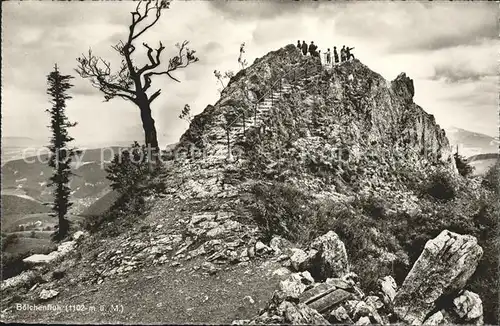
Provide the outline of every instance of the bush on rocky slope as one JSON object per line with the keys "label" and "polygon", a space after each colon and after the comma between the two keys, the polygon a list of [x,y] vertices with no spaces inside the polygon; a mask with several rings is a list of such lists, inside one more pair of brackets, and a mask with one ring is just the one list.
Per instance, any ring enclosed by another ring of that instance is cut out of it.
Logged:
{"label": "bush on rocky slope", "polygon": [[[107,179],[111,181],[111,187],[117,194],[118,198],[106,212],[98,216],[91,216],[85,219],[84,227],[88,230],[94,231],[100,227],[104,222],[108,222],[122,217],[128,219],[131,224],[133,219],[145,213],[146,203],[146,198],[153,195],[161,194],[165,192],[165,185],[164,181],[165,170],[162,162],[158,161],[153,162],[148,158],[152,155],[145,146],[140,146],[136,141],[130,148],[115,155],[111,163],[106,169],[107,174]],[[119,234],[118,228],[114,226],[112,234]]]}
{"label": "bush on rocky slope", "polygon": [[273,235],[280,235],[290,240],[297,241],[303,240],[305,231],[306,231],[309,212],[308,209],[309,196],[305,195],[301,190],[286,184],[274,182],[268,183],[256,183],[250,190],[253,196],[252,212],[255,220],[259,225],[264,234],[266,240],[270,240]]}
{"label": "bush on rocky slope", "polygon": [[429,177],[428,181],[424,184],[423,193],[428,195],[435,199],[445,201],[453,199],[457,194],[457,189],[458,185],[456,181],[456,178],[447,171],[436,171]]}
{"label": "bush on rocky slope", "polygon": [[[428,196],[420,198],[417,209],[411,212],[398,211],[393,209],[390,198],[370,195],[360,196],[349,202],[340,202],[329,199],[314,199],[301,189],[279,182],[257,183],[252,189],[255,201],[254,217],[269,239],[273,235],[280,235],[290,240],[306,244],[315,237],[330,230],[334,230],[345,244],[353,271],[359,275],[363,289],[375,292],[378,279],[386,275],[393,275],[398,283],[402,282],[423,249],[426,242],[436,237],[444,229],[461,234],[469,234],[475,236],[485,251],[476,272],[470,280],[469,287],[483,298],[486,320],[492,323],[498,320],[496,316],[498,291],[498,259],[500,246],[495,233],[498,226],[499,205],[495,199],[495,194],[482,188],[475,188],[461,184],[460,191],[454,192],[456,198],[449,198],[445,201]],[[431,179],[425,185],[447,186],[456,181],[444,179],[438,173],[436,179]]]}
{"label": "bush on rocky slope", "polygon": [[491,167],[485,175],[483,179],[483,184],[486,188],[491,190],[498,195],[499,194],[500,186],[500,161],[497,161],[496,164]]}

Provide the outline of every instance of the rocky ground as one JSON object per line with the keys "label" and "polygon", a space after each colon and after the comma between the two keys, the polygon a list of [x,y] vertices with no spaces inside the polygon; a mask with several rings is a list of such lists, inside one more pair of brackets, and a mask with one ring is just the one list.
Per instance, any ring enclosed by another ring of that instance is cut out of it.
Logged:
{"label": "rocky ground", "polygon": [[[475,269],[483,251],[474,238],[444,231],[427,245],[400,288],[390,275],[379,280],[379,291],[375,293],[363,293],[356,274],[352,273],[344,244],[333,230],[317,238],[306,248],[300,248],[279,237],[275,237],[267,244],[257,241],[226,238],[222,236],[247,231],[227,213],[192,214],[188,222],[172,213],[170,218],[150,224],[145,220],[134,235],[98,241],[84,233],[77,233],[74,240],[61,244],[58,251],[45,256],[29,257],[26,261],[32,266],[31,270],[2,283],[3,301],[2,320],[7,321],[31,322],[136,323],[142,323],[162,321],[172,323],[197,323],[202,322],[248,324],[290,323],[295,324],[325,324],[329,323],[384,324],[399,321],[415,324],[466,323],[482,324],[482,302],[476,294],[463,288]],[[205,241],[197,241],[198,237],[206,233]],[[45,306],[46,311],[29,310]]]}

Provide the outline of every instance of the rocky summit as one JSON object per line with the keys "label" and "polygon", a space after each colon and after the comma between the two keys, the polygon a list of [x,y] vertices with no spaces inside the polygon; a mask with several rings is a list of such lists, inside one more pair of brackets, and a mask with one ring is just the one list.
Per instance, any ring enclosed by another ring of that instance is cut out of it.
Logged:
{"label": "rocky summit", "polygon": [[[117,215],[105,215],[98,229],[75,234],[71,242],[64,242],[52,253],[25,258],[21,275],[2,281],[2,320],[12,321],[118,323],[330,324],[479,324],[495,320],[494,287],[483,285],[496,282],[490,271],[495,249],[489,230],[494,229],[496,218],[487,199],[493,195],[479,180],[460,177],[445,133],[430,114],[412,101],[416,90],[411,78],[402,73],[390,82],[355,58],[326,68],[318,58],[302,55],[296,47],[291,44],[260,58],[233,76],[221,93],[220,99],[195,117],[171,154],[164,180],[166,192],[144,198],[146,210],[128,215],[126,204]],[[33,309],[15,309],[17,303],[37,304],[41,302],[61,306],[76,302],[86,309],[42,314]]]}
{"label": "rocky summit", "polygon": [[175,150],[180,158],[187,157],[181,172],[191,171],[191,179],[180,187],[194,196],[225,196],[239,189],[243,180],[265,177],[277,180],[286,180],[316,193],[342,193],[349,184],[354,185],[357,191],[366,192],[381,191],[390,193],[402,189],[397,171],[407,166],[428,170],[439,166],[456,173],[450,146],[445,134],[433,117],[413,102],[414,90],[413,81],[402,72],[394,81],[388,81],[356,59],[329,68],[323,67],[317,58],[302,55],[295,46],[290,45],[256,60],[250,67],[241,71],[232,78],[215,105],[210,105],[194,119]]}

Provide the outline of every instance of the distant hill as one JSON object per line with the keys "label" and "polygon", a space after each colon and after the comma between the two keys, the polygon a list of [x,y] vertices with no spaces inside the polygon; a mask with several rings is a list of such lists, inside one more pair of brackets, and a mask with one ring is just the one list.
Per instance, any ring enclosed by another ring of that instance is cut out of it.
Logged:
{"label": "distant hill", "polygon": [[472,156],[468,158],[469,164],[473,166],[474,168],[474,175],[484,175],[500,158],[500,154],[498,153],[489,153],[485,154],[481,154]]}
{"label": "distant hill", "polygon": [[[47,187],[48,180],[52,173],[52,169],[46,164],[47,156],[45,155],[37,159],[34,157],[27,159],[20,159],[9,161],[2,166],[2,194],[24,196],[38,201],[45,202],[52,201],[52,196],[51,189]],[[74,207],[79,207],[82,201],[84,205],[88,205],[100,197],[104,193],[108,191],[109,182],[106,178],[106,173],[105,168],[110,160],[112,159],[113,153],[118,153],[119,147],[114,147],[106,150],[97,149],[85,150],[79,160],[74,160],[73,169],[74,176],[72,179],[70,185],[72,192],[72,200],[76,202]]]}
{"label": "distant hill", "polygon": [[458,146],[458,150],[461,155],[468,157],[480,154],[491,153],[498,153],[498,140],[491,136],[454,127],[450,127],[445,129],[446,134],[454,151],[456,151],[456,147]]}
{"label": "distant hill", "polygon": [[[109,182],[106,178],[107,173],[105,169],[109,163],[122,147],[114,146],[115,147],[91,149],[84,150],[80,156],[73,161],[73,170],[74,176],[71,180],[70,185],[73,205],[72,209],[72,213],[77,214],[83,211],[97,200],[106,194],[110,191]],[[41,202],[52,202],[52,194],[51,189],[47,187],[48,180],[52,174],[52,170],[47,164],[47,155],[42,155],[38,158],[34,157],[12,160],[3,164],[1,176],[2,184],[2,195],[19,196]],[[11,214],[20,214],[24,213],[24,209],[20,206],[18,212],[11,211]],[[29,144],[29,138],[22,139],[25,144]],[[172,149],[175,144],[166,147]]]}
{"label": "distant hill", "polygon": [[51,211],[50,207],[46,206],[39,202],[25,198],[13,195],[1,195],[1,202],[2,206],[1,208],[2,218],[7,215],[18,214],[23,214],[46,213]]}

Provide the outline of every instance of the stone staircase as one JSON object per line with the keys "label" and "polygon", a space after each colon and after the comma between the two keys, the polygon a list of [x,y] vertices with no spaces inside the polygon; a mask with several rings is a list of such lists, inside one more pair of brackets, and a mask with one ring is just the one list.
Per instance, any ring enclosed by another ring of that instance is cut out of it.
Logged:
{"label": "stone staircase", "polygon": [[[305,82],[309,82],[320,76],[321,70],[296,79],[293,85],[282,77],[280,83],[275,83],[275,87],[263,97],[257,101],[256,107],[254,113],[250,116],[240,116],[230,124],[229,135],[229,140],[227,133],[222,134],[216,139],[212,155],[218,157],[228,160],[233,160],[231,153],[228,153],[228,140],[230,145],[231,151],[233,151],[233,145],[239,141],[244,140],[246,132],[253,129],[261,127],[269,117],[271,111],[277,109],[277,105],[282,99],[284,94],[289,94],[300,90]],[[330,70],[344,63],[334,64],[332,67],[322,63],[324,70]],[[293,70],[287,73],[290,75]]]}
{"label": "stone staircase", "polygon": [[[276,109],[284,94],[290,94],[300,88],[299,82],[310,77],[306,77],[298,81],[297,85],[292,85],[288,82],[282,81],[281,86],[271,91],[260,100],[257,104],[253,114],[245,117],[241,116],[232,123],[229,130],[229,143],[232,152],[233,150],[233,145],[238,142],[244,140],[246,131],[261,127],[269,117],[271,112]],[[216,156],[223,157],[228,160],[232,160],[233,159],[232,155],[228,153],[228,149],[227,145],[228,141],[227,133],[218,137],[216,146],[217,148],[214,154]]]}

